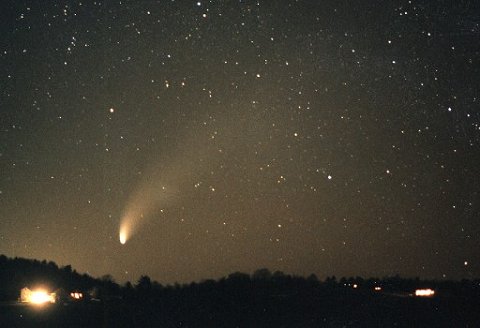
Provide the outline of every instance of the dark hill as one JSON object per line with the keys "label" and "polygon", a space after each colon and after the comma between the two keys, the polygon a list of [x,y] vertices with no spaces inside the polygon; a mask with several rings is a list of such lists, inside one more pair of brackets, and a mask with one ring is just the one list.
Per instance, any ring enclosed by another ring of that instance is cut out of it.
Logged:
{"label": "dark hill", "polygon": [[74,270],[70,265],[63,267],[58,267],[56,263],[52,262],[42,261],[20,258],[8,258],[4,255],[0,255],[0,301],[10,301],[18,299],[21,288],[26,287],[32,288],[38,286],[43,286],[51,290],[63,289],[67,291],[72,290],[78,290],[87,291],[95,289],[102,290],[106,289],[114,291],[119,290],[119,286],[110,279],[97,279],[85,274],[80,274]]}
{"label": "dark hill", "polygon": [[[97,279],[85,274],[79,274],[69,266],[59,268],[55,263],[50,262],[0,256],[0,319],[0,326],[23,327],[273,327],[476,327],[480,321],[480,281],[425,281],[418,279],[404,279],[397,276],[380,279],[344,278],[337,280],[334,276],[320,282],[314,274],[306,278],[260,269],[251,275],[237,272],[218,280],[207,280],[197,283],[164,286],[143,275],[134,286],[129,282],[121,287],[112,281],[111,277]],[[100,291],[99,301],[70,302],[53,304],[42,309],[29,306],[21,306],[15,301],[22,287],[37,284],[68,290],[76,289],[84,291],[95,289]],[[428,286],[436,291],[435,297],[421,298],[411,296],[414,289]],[[381,291],[375,291],[373,287],[380,287]]]}

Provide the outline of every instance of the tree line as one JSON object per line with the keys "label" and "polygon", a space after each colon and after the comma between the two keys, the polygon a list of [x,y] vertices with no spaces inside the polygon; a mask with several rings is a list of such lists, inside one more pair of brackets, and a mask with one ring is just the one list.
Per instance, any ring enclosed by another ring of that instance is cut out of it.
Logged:
{"label": "tree line", "polygon": [[[379,278],[346,277],[338,279],[332,275],[321,281],[315,274],[303,277],[263,268],[251,273],[235,272],[217,280],[209,279],[198,282],[164,285],[143,274],[136,282],[117,284],[109,274],[99,278],[76,272],[70,265],[60,267],[52,262],[7,257],[0,254],[0,301],[13,301],[17,299],[21,288],[41,285],[53,290],[60,288],[67,291],[76,290],[95,297],[96,302],[87,300],[67,306],[55,305],[50,317],[44,317],[46,323],[58,322],[65,325],[78,324],[120,327],[283,327],[355,326],[358,322],[370,326],[419,326],[423,322],[426,326],[472,326],[480,321],[480,280],[444,281],[428,281],[417,278],[403,278],[399,276]],[[417,288],[433,288],[437,293],[434,299],[418,299],[409,296]],[[12,314],[6,320],[14,326],[21,317],[25,318],[29,312],[22,312],[22,316],[17,315],[20,308],[0,308],[4,314]],[[39,320],[37,315],[31,321]],[[374,287],[381,287],[379,292]]]}

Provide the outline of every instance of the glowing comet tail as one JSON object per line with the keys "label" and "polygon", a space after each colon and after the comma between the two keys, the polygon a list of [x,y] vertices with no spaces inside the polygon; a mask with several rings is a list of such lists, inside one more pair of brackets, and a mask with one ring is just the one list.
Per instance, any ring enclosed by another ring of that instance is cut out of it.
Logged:
{"label": "glowing comet tail", "polygon": [[[145,183],[139,187],[139,189],[132,197],[126,207],[123,215],[120,220],[119,235],[119,240],[121,244],[125,244],[139,229],[150,217],[163,213],[163,209],[158,213],[159,206],[168,203],[172,197],[172,193],[168,192],[164,184],[160,183],[157,181],[152,181],[154,182]],[[151,180],[155,180],[154,176]]]}
{"label": "glowing comet tail", "polygon": [[[142,174],[140,180],[127,201],[120,219],[119,234],[119,240],[121,244],[126,244],[151,218],[164,218],[164,209],[173,205],[181,195],[191,190],[193,178],[204,175],[214,162],[220,160],[217,148],[211,150],[205,147],[204,140],[196,134],[192,134],[188,131],[184,142],[180,143],[178,152],[167,152],[156,157],[164,159],[168,158],[172,161],[159,161],[146,168]],[[232,132],[239,125],[236,121],[226,125],[226,131]],[[224,147],[228,147],[231,143],[227,143]],[[206,157],[209,161],[203,161]]]}

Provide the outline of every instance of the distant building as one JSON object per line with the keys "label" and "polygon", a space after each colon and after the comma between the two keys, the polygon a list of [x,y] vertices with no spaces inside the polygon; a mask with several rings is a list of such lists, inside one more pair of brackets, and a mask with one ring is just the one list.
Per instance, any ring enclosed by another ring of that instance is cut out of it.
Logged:
{"label": "distant building", "polygon": [[70,297],[74,300],[82,300],[84,297],[83,293],[78,291],[75,291],[70,293]]}
{"label": "distant building", "polygon": [[416,289],[415,292],[415,296],[420,297],[433,297],[435,295],[435,291],[429,288],[427,289]]}
{"label": "distant building", "polygon": [[20,296],[20,302],[25,303],[31,302],[30,301],[31,290],[27,287],[25,287],[21,289]]}

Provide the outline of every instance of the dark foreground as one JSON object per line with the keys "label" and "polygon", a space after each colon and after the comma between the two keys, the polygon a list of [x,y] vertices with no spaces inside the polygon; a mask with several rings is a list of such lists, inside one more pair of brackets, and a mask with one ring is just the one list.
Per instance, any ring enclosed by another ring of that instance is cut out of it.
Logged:
{"label": "dark foreground", "polygon": [[[321,281],[313,274],[307,278],[285,274],[280,271],[271,272],[266,268],[256,270],[252,275],[236,272],[218,280],[208,280],[181,285],[177,284],[164,286],[146,276],[141,276],[135,286],[129,282],[121,286],[108,277],[97,279],[85,274],[79,274],[69,266],[59,268],[56,263],[18,258],[10,259],[0,254],[0,327],[197,327],[385,327],[480,327],[480,279],[455,281],[433,281],[405,278],[399,276],[367,279],[355,277],[337,279],[333,276]],[[41,287],[56,294],[57,303],[41,307],[20,304],[16,301],[24,287]],[[420,298],[410,296],[414,290],[428,288],[435,290],[435,298]],[[86,297],[80,301],[71,299],[71,292],[79,292]]]}
{"label": "dark foreground", "polygon": [[197,298],[180,298],[176,295],[164,295],[159,299],[113,299],[101,302],[88,302],[64,304],[56,304],[40,307],[36,307],[12,303],[5,303],[0,306],[0,327],[7,327],[478,327],[480,323],[479,304],[478,300],[447,297],[439,297],[424,299],[358,291],[339,290],[333,291],[324,290],[323,293],[318,291],[309,295],[304,293],[296,295],[270,295],[258,293],[252,299],[245,295],[238,295],[238,298],[231,295],[221,295],[213,291],[210,295],[199,293]]}

